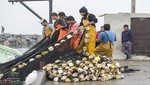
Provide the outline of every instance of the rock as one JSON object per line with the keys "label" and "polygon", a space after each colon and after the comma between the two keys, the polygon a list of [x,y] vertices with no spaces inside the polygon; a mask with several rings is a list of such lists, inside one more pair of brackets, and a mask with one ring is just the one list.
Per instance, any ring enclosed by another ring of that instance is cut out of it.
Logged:
{"label": "rock", "polygon": [[0,42],[4,42],[6,40],[4,38],[0,37]]}
{"label": "rock", "polygon": [[3,36],[7,38],[13,36],[11,34],[7,33],[3,34]]}
{"label": "rock", "polygon": [[7,40],[11,43],[12,42],[16,42],[16,38],[14,37],[9,37]]}
{"label": "rock", "polygon": [[6,41],[3,42],[3,45],[8,46],[10,46],[10,42],[6,40]]}
{"label": "rock", "polygon": [[28,45],[28,41],[27,43],[26,39],[21,39],[21,46],[23,47],[27,47]]}

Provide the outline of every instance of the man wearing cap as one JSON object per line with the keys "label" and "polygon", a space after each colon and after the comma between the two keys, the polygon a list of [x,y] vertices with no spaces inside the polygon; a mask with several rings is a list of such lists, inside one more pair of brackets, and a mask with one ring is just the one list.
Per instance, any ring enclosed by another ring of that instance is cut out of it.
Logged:
{"label": "man wearing cap", "polygon": [[[84,28],[84,33],[81,41],[79,46],[78,47],[78,52],[81,52],[89,54],[89,55],[94,54],[95,43],[96,37],[96,29],[95,22],[96,24],[98,20],[96,19],[98,18],[94,17],[96,16],[90,13],[88,13],[88,11],[86,7],[82,7],[79,11],[79,12],[82,17],[81,21],[80,26],[84,26],[85,30]],[[81,50],[82,48],[82,52]]]}
{"label": "man wearing cap", "polygon": [[43,36],[45,37],[49,37],[51,35],[53,27],[51,23],[50,25],[45,19],[42,19],[40,22],[43,27],[44,25],[43,30]]}

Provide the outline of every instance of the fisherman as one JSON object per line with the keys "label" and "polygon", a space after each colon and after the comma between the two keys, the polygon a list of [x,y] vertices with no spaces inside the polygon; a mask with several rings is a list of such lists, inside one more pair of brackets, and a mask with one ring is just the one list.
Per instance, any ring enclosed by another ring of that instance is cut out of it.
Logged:
{"label": "fisherman", "polygon": [[[48,20],[43,19],[42,18],[40,22],[43,27],[43,36],[47,38],[46,39],[50,38],[50,36],[52,32],[53,26],[46,21]],[[40,69],[42,69],[45,64],[45,61],[42,59],[41,58],[40,65]]]}
{"label": "fisherman", "polygon": [[81,21],[80,26],[84,26],[85,30],[83,34],[84,38],[83,36],[79,46],[78,47],[78,53],[79,51],[80,53],[82,48],[82,52],[88,55],[94,54],[95,43],[96,43],[95,41],[96,37],[96,29],[95,22],[96,24],[98,20],[97,19],[94,14],[88,13],[88,11],[86,7],[82,7],[79,11],[79,12],[82,17]]}
{"label": "fisherman", "polygon": [[78,27],[79,29],[79,25],[75,20],[73,16],[68,16],[66,19],[68,25],[69,25],[68,29],[69,27],[69,33],[72,32],[77,35],[73,36],[73,38],[71,40],[70,44],[71,48],[76,49],[79,43],[81,37],[81,33],[77,31],[79,31]]}
{"label": "fisherman", "polygon": [[46,21],[48,20],[42,19],[40,22],[43,27],[43,36],[46,37],[50,37],[51,33],[52,33],[53,28],[52,24],[50,24]]}
{"label": "fisherman", "polygon": [[1,27],[1,34],[5,34],[4,33],[5,28],[2,26]]}
{"label": "fisherman", "polygon": [[66,18],[66,14],[63,12],[59,12],[58,14],[59,18],[65,19]]}
{"label": "fisherman", "polygon": [[[104,26],[101,26],[100,29],[100,31],[97,31],[96,34],[96,39],[97,39],[99,34],[104,31]],[[96,42],[96,48],[100,43],[101,42]]]}
{"label": "fisherman", "polygon": [[114,32],[110,31],[110,24],[104,24],[104,29],[105,31],[100,33],[97,40],[95,41],[100,42],[101,42],[100,45],[98,45],[95,49],[95,54],[102,56],[104,55],[109,58],[112,58],[113,50],[114,42],[116,38],[116,34]]}
{"label": "fisherman", "polygon": [[53,33],[57,34],[57,35],[54,40],[55,42],[57,38],[57,42],[58,41],[61,39],[67,34],[68,30],[66,29],[67,25],[67,24],[64,19],[59,18],[57,12],[56,14],[55,12],[51,14],[51,19],[56,21],[54,23],[54,28],[55,28],[52,33],[51,37],[55,34]]}
{"label": "fisherman", "polygon": [[122,51],[126,56],[126,60],[131,58],[132,48],[132,35],[130,29],[129,31],[129,26],[127,25],[122,26],[124,27],[124,31],[122,33]]}

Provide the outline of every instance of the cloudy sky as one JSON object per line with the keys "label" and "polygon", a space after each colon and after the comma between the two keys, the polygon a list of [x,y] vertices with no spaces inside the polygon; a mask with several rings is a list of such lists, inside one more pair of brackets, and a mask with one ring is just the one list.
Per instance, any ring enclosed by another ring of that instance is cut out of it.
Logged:
{"label": "cloudy sky", "polygon": [[[131,1],[129,0],[53,0],[53,11],[56,12],[64,11],[66,14],[67,15],[73,15],[78,22],[80,22],[81,15],[80,17],[79,13],[79,9],[83,6],[85,6],[88,8],[89,12],[95,14],[99,21],[97,24],[97,28],[98,28],[104,23],[103,18],[98,18],[98,14],[99,15],[107,13],[111,13],[128,12],[129,14],[130,10],[131,6],[130,7]],[[36,17],[29,11],[19,3],[14,3],[14,5],[13,5],[6,0],[0,0],[0,26],[4,26],[5,28],[5,32],[9,33],[20,34],[41,34],[42,28],[42,26],[38,23],[39,19]],[[48,16],[49,14],[48,7],[48,3],[47,1],[44,1],[40,2],[26,2],[26,4],[36,11],[39,15],[48,20],[49,20]],[[137,0],[136,8],[136,12],[139,13],[150,13],[150,0]]]}

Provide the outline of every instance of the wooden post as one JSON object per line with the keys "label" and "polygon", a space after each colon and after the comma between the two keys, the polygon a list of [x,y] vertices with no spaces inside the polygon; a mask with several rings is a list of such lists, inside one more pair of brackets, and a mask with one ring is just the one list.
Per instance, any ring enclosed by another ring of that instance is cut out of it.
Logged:
{"label": "wooden post", "polygon": [[136,0],[131,0],[131,13],[135,13],[136,11]]}
{"label": "wooden post", "polygon": [[50,17],[51,13],[52,15],[53,9],[53,0],[49,0],[49,23],[53,24],[52,23],[52,19]]}

